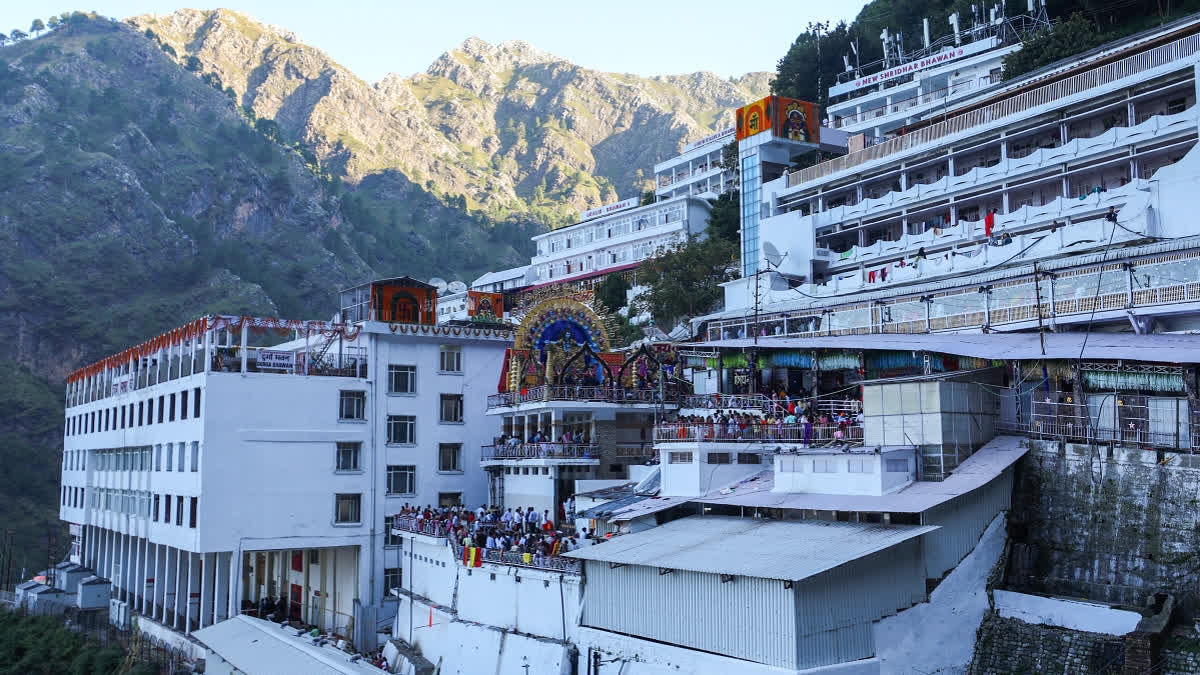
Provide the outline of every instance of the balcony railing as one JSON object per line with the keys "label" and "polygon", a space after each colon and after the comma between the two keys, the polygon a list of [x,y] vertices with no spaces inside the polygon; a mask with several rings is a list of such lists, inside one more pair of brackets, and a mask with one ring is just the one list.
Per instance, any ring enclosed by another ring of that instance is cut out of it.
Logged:
{"label": "balcony railing", "polygon": [[669,442],[794,443],[813,445],[824,445],[838,442],[857,443],[863,440],[862,426],[810,425],[796,424],[752,424],[744,427],[719,423],[670,423],[654,426],[654,438],[655,442]]}
{"label": "balcony railing", "polygon": [[1086,404],[1043,402],[1034,402],[1018,416],[1001,417],[996,423],[997,431],[1024,434],[1035,438],[1060,440],[1077,443],[1107,443],[1149,448],[1172,448],[1195,452],[1200,445],[1200,434],[1194,433],[1193,426],[1187,420],[1187,413],[1171,407],[1156,409],[1147,406],[1124,404],[1125,397],[1119,394],[1091,396]]}
{"label": "balcony railing", "polygon": [[842,117],[835,118],[832,123],[833,128],[842,128],[863,122],[868,122],[885,115],[908,110],[926,104],[940,101],[946,97],[980,89],[1001,81],[1000,77],[990,76],[961,83],[897,101],[893,103],[866,109],[859,112],[851,112]]}
{"label": "balcony railing", "polygon": [[[582,569],[582,564],[580,560],[561,556],[541,555],[534,553],[526,553],[507,551],[503,551],[496,549],[483,549],[483,562],[535,569],[539,569],[578,575]],[[456,557],[461,562],[464,558],[464,546],[451,542],[450,546]]]}
{"label": "balcony railing", "polygon": [[436,537],[449,537],[452,533],[451,521],[445,520],[420,519],[415,516],[396,516],[392,517],[391,526],[392,530],[416,533]]}
{"label": "balcony railing", "polygon": [[517,444],[495,444],[482,447],[482,460],[511,459],[593,459],[599,457],[599,448],[598,444],[554,443],[521,443]]}
{"label": "balcony railing", "polygon": [[681,397],[681,393],[676,386],[667,387],[660,393],[659,388],[629,388],[605,386],[544,385],[515,392],[506,392],[490,395],[488,399],[488,408],[515,406],[523,403],[553,401],[570,401],[639,404],[660,404],[677,405]]}
{"label": "balcony railing", "polygon": [[787,187],[800,185],[879,159],[923,145],[957,133],[1029,111],[1033,109],[1185,58],[1200,50],[1200,34],[1188,36],[1172,42],[1031,90],[916,130],[881,143],[789,174],[787,180]]}

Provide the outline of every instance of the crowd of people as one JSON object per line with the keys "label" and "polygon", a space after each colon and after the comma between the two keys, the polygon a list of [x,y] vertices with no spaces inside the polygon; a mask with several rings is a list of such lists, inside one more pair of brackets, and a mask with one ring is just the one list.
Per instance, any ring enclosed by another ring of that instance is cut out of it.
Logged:
{"label": "crowd of people", "polygon": [[461,506],[443,507],[405,505],[394,518],[397,527],[447,537],[465,548],[473,547],[491,551],[529,555],[536,563],[549,556],[556,556],[592,543],[585,528],[576,536],[555,528],[553,517],[548,510],[537,511],[534,507],[498,509],[481,506],[473,510]]}
{"label": "crowd of people", "polygon": [[856,435],[852,430],[863,425],[863,415],[860,402],[846,398],[838,410],[818,410],[815,398],[792,398],[785,391],[767,393],[768,401],[765,412],[759,413],[734,410],[716,410],[712,415],[686,415],[678,418],[675,428],[677,438],[750,439],[798,441],[807,446],[815,442],[851,440]]}

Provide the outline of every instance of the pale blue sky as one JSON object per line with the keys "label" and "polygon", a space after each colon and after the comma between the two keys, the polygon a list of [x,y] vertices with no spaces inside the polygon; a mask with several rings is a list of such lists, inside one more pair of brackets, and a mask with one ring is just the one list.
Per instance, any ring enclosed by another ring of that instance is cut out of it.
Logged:
{"label": "pale blue sky", "polygon": [[301,0],[225,0],[216,6],[145,0],[88,0],[81,6],[56,7],[11,0],[0,0],[0,31],[7,33],[16,27],[26,32],[33,18],[67,10],[88,10],[123,19],[141,13],[168,13],[180,7],[226,6],[296,33],[301,40],[319,48],[371,83],[392,71],[406,76],[423,70],[442,53],[473,35],[493,43],[518,38],[591,69],[651,75],[710,70],[726,77],[756,70],[774,70],[777,61],[810,20],[851,20],[866,1],[799,0],[789,3],[747,3],[736,0],[602,0],[598,1],[474,0],[342,0],[337,2]]}

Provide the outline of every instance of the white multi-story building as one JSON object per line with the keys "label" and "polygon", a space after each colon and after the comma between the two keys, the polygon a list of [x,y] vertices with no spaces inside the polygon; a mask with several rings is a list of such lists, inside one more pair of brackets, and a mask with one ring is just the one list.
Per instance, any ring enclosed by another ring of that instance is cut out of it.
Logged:
{"label": "white multi-story building", "polygon": [[[1195,67],[1200,60],[1200,20],[1189,19],[1125,40],[970,97],[926,123],[910,125],[903,136],[765,181],[743,210],[743,278],[726,284],[726,309],[707,325],[710,340],[752,335],[746,321],[758,312],[760,336],[961,330],[1018,330],[1091,321],[1129,326],[1138,331],[1187,327],[1194,311],[1181,283],[1192,276],[1191,203],[1200,169],[1194,150],[1197,132]],[[1100,258],[1123,261],[1116,272]],[[743,140],[742,155],[754,150]]]}
{"label": "white multi-story building", "polygon": [[77,560],[113,582],[115,597],[140,614],[186,633],[245,611],[257,612],[264,597],[285,602],[288,614],[340,634],[364,649],[373,645],[377,626],[392,614],[385,589],[397,585],[402,563],[384,521],[406,504],[480,504],[486,500],[487,480],[480,466],[480,450],[495,434],[499,423],[483,414],[510,339],[509,332],[435,325],[433,287],[405,278],[367,284],[343,293],[341,323],[209,316],[75,373],[68,383],[60,516],[77,528]]}
{"label": "white multi-story building", "polygon": [[566,281],[575,281],[633,268],[641,261],[654,255],[657,250],[681,243],[690,235],[704,232],[711,206],[704,198],[680,197],[640,206],[635,198],[583,212],[578,223],[533,237],[538,252],[531,261],[537,284],[560,283]]}
{"label": "white multi-story building", "polygon": [[680,155],[654,165],[656,199],[660,201],[681,197],[692,196],[716,199],[718,195],[737,188],[736,173],[722,166],[722,154],[724,146],[735,138],[735,127],[729,127],[684,146]]}

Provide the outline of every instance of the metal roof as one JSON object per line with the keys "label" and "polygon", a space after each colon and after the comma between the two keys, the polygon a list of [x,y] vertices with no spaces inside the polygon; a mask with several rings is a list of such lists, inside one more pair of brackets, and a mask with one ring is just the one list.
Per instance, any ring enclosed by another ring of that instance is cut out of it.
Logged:
{"label": "metal roof", "polygon": [[333,648],[314,645],[309,636],[297,636],[295,628],[282,628],[278,624],[244,615],[240,615],[194,632],[193,636],[208,648],[240,671],[248,673],[302,673],[309,675],[377,674],[381,671],[363,660],[350,662],[351,654]]}
{"label": "metal roof", "polygon": [[511,279],[524,277],[531,265],[527,265],[504,270],[488,272],[479,277],[472,282],[471,288],[482,285],[511,280]]}
{"label": "metal roof", "polygon": [[570,557],[601,562],[795,581],[805,579],[934,530],[938,526],[905,526],[823,521],[819,520],[779,521],[727,516],[691,516],[641,532],[612,538],[603,543],[566,553]]}
{"label": "metal roof", "polygon": [[[1107,333],[1094,331],[1089,334],[1081,332],[1045,334],[1045,352],[1043,356],[1039,333],[986,333],[874,334],[809,337],[760,337],[757,342],[758,349],[805,349],[822,348],[935,352],[980,358],[1009,360],[1052,359],[1118,359],[1138,361],[1179,363],[1200,363],[1200,335],[1186,334],[1161,334]],[[753,338],[694,343],[690,347],[750,348],[755,345]]]}
{"label": "metal roof", "polygon": [[812,493],[787,493],[773,492],[775,474],[771,471],[761,472],[735,485],[725,494],[714,492],[689,500],[702,503],[768,508],[827,510],[839,511],[919,513],[986,485],[1026,454],[1028,450],[1019,437],[1001,436],[995,438],[964,461],[943,482],[918,481],[897,492],[880,496]]}
{"label": "metal roof", "polygon": [[342,289],[340,292],[344,292],[378,284],[401,282],[414,287],[428,289],[435,289],[435,286],[408,276],[401,276],[399,277],[385,278],[373,280]]}

